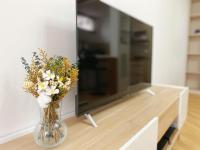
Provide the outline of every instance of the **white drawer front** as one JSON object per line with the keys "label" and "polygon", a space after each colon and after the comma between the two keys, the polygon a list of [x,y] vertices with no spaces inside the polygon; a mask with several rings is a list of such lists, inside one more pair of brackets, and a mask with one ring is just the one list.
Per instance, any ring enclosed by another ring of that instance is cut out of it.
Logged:
{"label": "white drawer front", "polygon": [[119,149],[121,150],[156,150],[157,148],[157,141],[158,125],[158,119],[157,117],[153,119],[145,126],[135,135],[125,144]]}
{"label": "white drawer front", "polygon": [[182,92],[180,94],[179,108],[179,112],[178,123],[177,121],[178,125],[178,128],[181,129],[186,119],[188,110],[188,98],[189,90],[188,88],[184,88]]}

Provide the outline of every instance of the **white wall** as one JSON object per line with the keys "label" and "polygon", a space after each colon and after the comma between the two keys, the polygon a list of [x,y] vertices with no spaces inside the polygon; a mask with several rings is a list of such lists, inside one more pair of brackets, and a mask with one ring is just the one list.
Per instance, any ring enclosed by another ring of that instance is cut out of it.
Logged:
{"label": "white wall", "polygon": [[[57,54],[58,55],[63,55],[69,57],[74,63],[76,58],[76,41],[75,32],[76,28],[75,15],[76,15],[75,8],[75,0],[18,0],[16,1],[11,0],[1,1],[0,10],[0,58],[1,69],[0,70],[0,143],[16,135],[32,130],[32,126],[37,122],[39,116],[35,98],[23,91],[22,87],[25,74],[23,66],[21,65],[20,58],[22,56],[29,58],[31,57],[33,51],[39,48],[46,48],[48,53],[51,55]],[[64,99],[64,104],[63,115],[69,115],[74,114],[74,95],[75,91],[73,91]]]}
{"label": "white wall", "polygon": [[[0,143],[17,136],[32,130],[33,125],[37,122],[38,116],[38,112],[36,104],[33,97],[26,93],[24,93],[21,87],[24,79],[24,70],[19,60],[21,56],[30,57],[32,51],[39,47],[47,49],[50,55],[56,54],[60,55],[64,55],[75,61],[76,54],[75,27],[75,0],[19,0],[17,1],[8,0],[4,1],[1,1],[0,10],[0,49],[1,53],[0,62],[1,66],[0,75]],[[166,1],[156,0],[103,0],[113,5],[154,26],[153,68],[152,77],[153,83],[162,83],[184,85],[185,73],[188,23],[189,7],[189,0],[168,0]],[[74,100],[75,91],[73,91],[64,99],[63,114],[68,115],[74,115]]]}

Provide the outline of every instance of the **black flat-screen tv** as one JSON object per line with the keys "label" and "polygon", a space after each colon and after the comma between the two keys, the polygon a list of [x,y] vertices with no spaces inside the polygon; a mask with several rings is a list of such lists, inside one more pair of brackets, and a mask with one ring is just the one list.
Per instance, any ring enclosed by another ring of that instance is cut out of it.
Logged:
{"label": "black flat-screen tv", "polygon": [[76,115],[78,116],[89,112],[93,109],[108,103],[128,94],[137,92],[149,87],[151,82],[151,71],[152,49],[152,38],[153,28],[149,25],[135,18],[104,3],[98,0],[77,0],[77,48],[79,63],[79,67],[80,71],[78,85],[78,94],[76,100]]}

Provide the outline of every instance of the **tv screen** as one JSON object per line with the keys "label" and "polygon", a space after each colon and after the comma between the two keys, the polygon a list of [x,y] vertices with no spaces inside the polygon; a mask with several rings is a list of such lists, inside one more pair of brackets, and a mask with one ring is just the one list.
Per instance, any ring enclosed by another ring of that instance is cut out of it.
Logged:
{"label": "tv screen", "polygon": [[86,113],[95,108],[108,103],[121,97],[127,94],[136,92],[150,86],[151,80],[152,33],[152,27],[114,8],[109,6],[98,0],[77,0],[77,43],[79,63],[79,67],[80,71],[78,85],[78,95],[76,101],[76,114],[79,115]]}

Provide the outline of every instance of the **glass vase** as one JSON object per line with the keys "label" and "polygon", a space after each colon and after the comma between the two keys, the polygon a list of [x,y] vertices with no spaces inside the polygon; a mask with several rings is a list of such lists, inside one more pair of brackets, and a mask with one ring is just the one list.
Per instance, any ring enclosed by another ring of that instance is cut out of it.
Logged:
{"label": "glass vase", "polygon": [[64,142],[65,138],[67,134],[67,128],[64,122],[61,121],[61,102],[50,102],[46,108],[40,108],[40,120],[38,124],[36,126],[34,133],[34,139],[36,143],[37,144],[42,147],[46,148],[50,148],[55,147]]}

